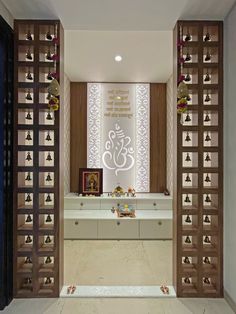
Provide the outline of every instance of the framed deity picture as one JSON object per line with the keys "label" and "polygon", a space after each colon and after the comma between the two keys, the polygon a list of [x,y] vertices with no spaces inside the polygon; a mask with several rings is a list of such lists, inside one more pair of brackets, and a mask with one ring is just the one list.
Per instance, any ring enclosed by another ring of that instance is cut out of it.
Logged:
{"label": "framed deity picture", "polygon": [[80,168],[79,171],[79,194],[85,195],[89,195],[100,196],[103,192],[103,169],[101,168]]}

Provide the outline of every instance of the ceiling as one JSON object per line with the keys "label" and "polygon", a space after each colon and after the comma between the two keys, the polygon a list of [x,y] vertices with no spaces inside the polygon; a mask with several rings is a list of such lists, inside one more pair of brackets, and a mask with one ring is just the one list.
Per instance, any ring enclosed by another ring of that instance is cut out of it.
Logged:
{"label": "ceiling", "polygon": [[[30,19],[60,19],[65,29],[65,69],[70,79],[74,81],[121,81],[165,82],[172,73],[172,31],[177,19],[208,19],[223,20],[235,2],[235,0],[118,0],[10,0],[1,0],[15,18]],[[124,60],[118,64],[114,62],[114,54],[122,54]]]}

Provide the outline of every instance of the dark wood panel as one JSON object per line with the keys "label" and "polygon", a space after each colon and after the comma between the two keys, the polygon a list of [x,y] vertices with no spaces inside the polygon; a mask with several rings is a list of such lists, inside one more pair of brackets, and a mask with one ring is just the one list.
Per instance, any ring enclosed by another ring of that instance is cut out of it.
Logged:
{"label": "dark wood panel", "polygon": [[87,83],[72,82],[70,86],[71,104],[71,109],[70,116],[71,118],[70,123],[71,127],[70,140],[70,188],[71,192],[78,192],[79,182],[79,168],[87,168]]}
{"label": "dark wood panel", "polygon": [[166,188],[166,83],[151,83],[150,86],[150,192],[163,192]]}

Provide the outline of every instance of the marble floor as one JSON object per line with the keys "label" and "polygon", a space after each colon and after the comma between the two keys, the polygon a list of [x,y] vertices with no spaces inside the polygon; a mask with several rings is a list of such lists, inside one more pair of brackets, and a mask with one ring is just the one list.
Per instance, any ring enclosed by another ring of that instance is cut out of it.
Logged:
{"label": "marble floor", "polygon": [[[172,263],[171,265],[172,241],[65,241],[65,282],[83,285],[148,285],[162,283],[171,284]],[[224,299],[182,299],[172,298],[168,299],[160,298],[60,298],[58,299],[22,299],[15,300],[1,313],[6,314],[230,314],[234,313]]]}
{"label": "marble floor", "polygon": [[94,299],[80,299],[82,298],[70,299],[61,298],[59,299],[29,299],[15,300],[1,313],[6,314],[122,314],[199,314],[232,314],[234,313],[224,299],[179,299],[175,298],[171,299],[121,299],[117,298],[111,299],[104,299],[100,298]]}
{"label": "marble floor", "polygon": [[84,240],[65,240],[64,245],[64,281],[65,285],[73,284],[76,285],[127,285],[131,286],[138,285],[162,285],[160,284],[172,285],[172,240],[147,241],[105,240],[98,241]]}

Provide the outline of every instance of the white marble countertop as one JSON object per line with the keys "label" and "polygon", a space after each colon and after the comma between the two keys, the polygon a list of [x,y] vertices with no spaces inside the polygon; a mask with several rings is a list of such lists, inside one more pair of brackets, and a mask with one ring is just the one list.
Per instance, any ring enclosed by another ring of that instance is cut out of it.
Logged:
{"label": "white marble countertop", "polygon": [[80,196],[76,193],[69,193],[64,196],[65,199],[72,200],[97,200],[122,200],[147,200],[172,200],[172,197],[170,196],[166,196],[162,193],[136,193],[136,196],[134,197],[122,196],[118,197],[108,196],[107,192],[98,197],[92,196]]}
{"label": "white marble countertop", "polygon": [[64,211],[64,218],[67,219],[77,219],[96,220],[100,220],[98,219],[107,220],[145,220],[166,219],[171,219],[173,218],[173,214],[172,210],[136,210],[135,213],[136,217],[135,218],[127,217],[121,217],[123,218],[117,217],[117,213],[112,213],[111,210],[68,210]]}

